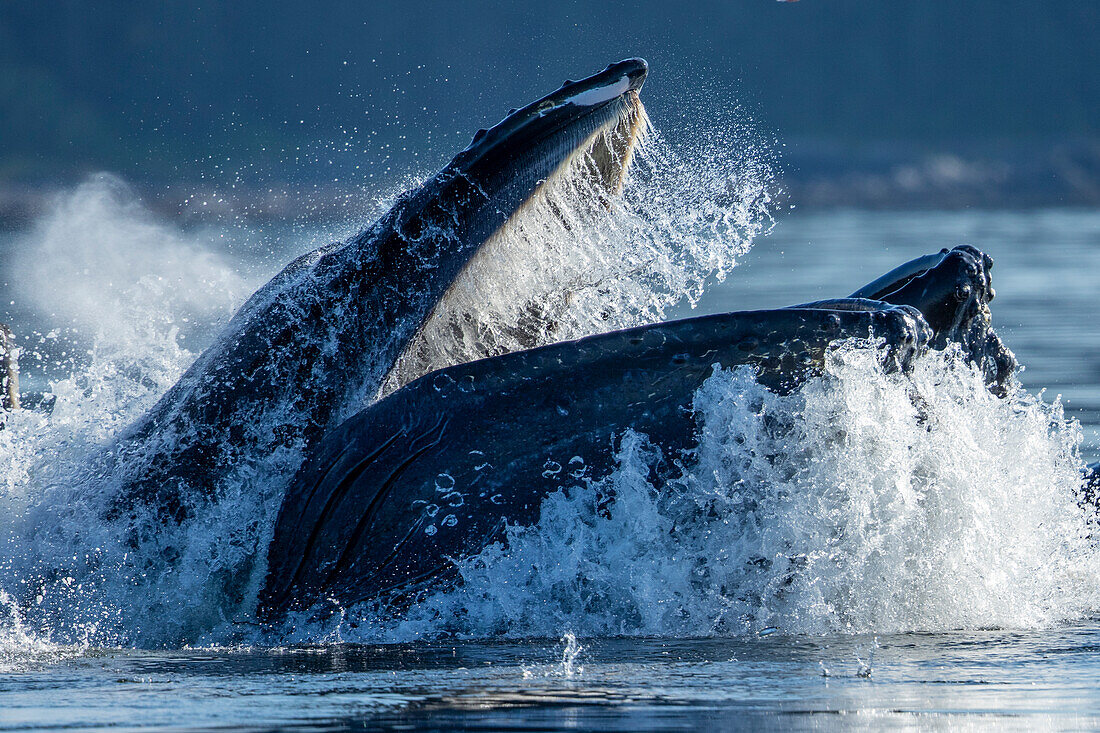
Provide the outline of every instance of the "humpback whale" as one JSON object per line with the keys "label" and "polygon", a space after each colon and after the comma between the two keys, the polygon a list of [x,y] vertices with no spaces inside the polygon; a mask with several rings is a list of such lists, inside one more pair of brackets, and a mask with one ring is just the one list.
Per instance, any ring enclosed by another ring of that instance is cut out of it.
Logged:
{"label": "humpback whale", "polygon": [[883,339],[888,369],[906,369],[923,351],[955,344],[984,375],[991,391],[1003,393],[1016,361],[989,326],[992,259],[972,247],[962,246],[909,262],[849,296],[770,311],[736,312],[640,327],[480,360],[431,372],[373,405],[328,434],[296,476],[286,494],[269,551],[267,580],[260,599],[260,615],[270,621],[325,601],[345,606],[375,599],[397,610],[428,588],[454,580],[455,562],[503,539],[505,525],[536,523],[542,500],[557,490],[578,490],[609,472],[613,441],[629,429],[645,434],[666,455],[685,459],[695,434],[691,398],[715,367],[751,366],[762,384],[776,391],[790,390],[820,367],[830,345],[847,338]]}
{"label": "humpback whale", "polygon": [[292,612],[377,600],[397,612],[430,586],[455,581],[455,561],[500,540],[505,525],[536,522],[542,500],[555,491],[581,489],[610,470],[613,444],[628,430],[643,432],[673,459],[662,470],[669,479],[689,457],[695,433],[691,397],[715,367],[749,366],[766,387],[782,393],[817,372],[836,343],[853,339],[882,344],[886,369],[905,370],[928,349],[958,348],[984,376],[991,392],[1005,394],[1017,365],[990,326],[991,258],[965,245],[907,262],[849,296],[773,310],[730,313],[643,326],[548,344],[526,336],[546,319],[537,309],[529,314],[533,324],[516,323],[514,345],[434,343],[448,338],[448,304],[503,230],[555,179],[578,176],[598,204],[610,204],[621,185],[647,121],[638,96],[648,71],[645,61],[631,58],[509,113],[424,184],[400,197],[389,212],[355,238],[323,247],[294,261],[246,302],[221,335],[144,417],[120,435],[89,470],[110,479],[110,515],[133,529],[132,544],[155,538],[165,523],[182,523],[231,487],[252,481],[285,482],[257,604],[258,617],[276,623]]}
{"label": "humpback whale", "polygon": [[117,478],[111,513],[137,522],[151,513],[156,521],[182,521],[202,502],[219,497],[228,477],[256,472],[256,462],[286,451],[291,473],[298,455],[344,418],[370,401],[430,314],[483,245],[521,209],[541,186],[571,166],[578,166],[594,188],[612,196],[618,188],[646,119],[637,95],[647,75],[646,61],[631,58],[563,87],[506,116],[499,124],[477,133],[472,143],[426,183],[402,196],[382,219],[348,241],[325,246],[292,262],[245,303],[222,334],[143,418],[121,435],[92,471]]}

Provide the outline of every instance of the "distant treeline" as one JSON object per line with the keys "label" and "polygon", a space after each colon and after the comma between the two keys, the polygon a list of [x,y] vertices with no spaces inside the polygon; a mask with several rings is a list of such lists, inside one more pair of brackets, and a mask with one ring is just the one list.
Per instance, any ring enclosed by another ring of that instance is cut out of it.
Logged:
{"label": "distant treeline", "polygon": [[853,146],[907,140],[928,149],[1037,141],[1100,140],[1100,4],[1091,0],[1040,2],[1036,0],[898,1],[846,0],[679,2],[640,0],[631,3],[549,2],[291,2],[287,0],[156,0],[0,2],[0,181],[54,181],[105,168],[139,180],[188,180],[214,176],[264,179],[283,169],[328,180],[373,166],[435,166],[479,127],[496,122],[508,108],[624,56],[645,55],[654,69],[644,97],[664,130],[741,103],[764,131],[786,140]]}

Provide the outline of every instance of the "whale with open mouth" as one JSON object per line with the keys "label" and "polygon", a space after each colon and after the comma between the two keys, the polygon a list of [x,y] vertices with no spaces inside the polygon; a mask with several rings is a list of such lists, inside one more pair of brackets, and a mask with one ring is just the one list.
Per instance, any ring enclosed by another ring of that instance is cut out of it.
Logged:
{"label": "whale with open mouth", "polygon": [[907,263],[849,297],[774,310],[727,313],[633,328],[457,365],[427,374],[356,415],[327,436],[298,473],[284,500],[269,552],[269,572],[261,597],[260,616],[272,621],[292,610],[375,601],[397,613],[423,593],[456,580],[456,562],[504,539],[506,524],[534,525],[544,498],[557,491],[582,490],[611,471],[614,441],[629,429],[642,433],[671,460],[656,478],[658,484],[684,470],[696,432],[691,399],[715,368],[749,365],[760,383],[775,391],[789,391],[821,368],[826,352],[839,341],[855,338],[884,342],[887,369],[905,369],[928,348],[958,347],[984,375],[992,392],[1003,393],[1017,364],[990,327],[988,303],[992,298],[989,257],[964,245]]}
{"label": "whale with open mouth", "polygon": [[[825,353],[838,341],[853,338],[884,339],[891,368],[905,368],[922,350],[957,344],[985,376],[992,392],[1004,392],[1016,363],[989,326],[990,258],[973,248],[961,247],[908,262],[848,297],[779,310],[726,314],[645,326],[546,345],[518,336],[508,344],[491,340],[492,331],[469,326],[477,306],[468,277],[449,288],[381,381],[380,399],[324,436],[286,491],[269,550],[267,578],[260,596],[260,616],[275,620],[289,611],[335,602],[339,607],[373,599],[399,610],[422,591],[453,580],[455,561],[502,539],[504,525],[535,523],[542,500],[552,492],[577,487],[608,473],[615,439],[629,428],[644,433],[670,455],[681,455],[690,447],[695,430],[690,399],[715,366],[752,365],[760,381],[775,390],[789,390],[821,366]],[[643,115],[627,75],[609,84],[597,77],[577,83],[567,104],[606,104],[616,94],[632,94],[633,109],[599,145],[584,144],[571,158],[583,176],[600,184],[585,191],[595,197],[613,195],[624,178]],[[492,236],[468,262],[466,273],[499,264]],[[584,137],[564,126],[554,133],[572,139]],[[556,108],[542,100],[524,109]],[[517,146],[512,155],[528,155]]]}

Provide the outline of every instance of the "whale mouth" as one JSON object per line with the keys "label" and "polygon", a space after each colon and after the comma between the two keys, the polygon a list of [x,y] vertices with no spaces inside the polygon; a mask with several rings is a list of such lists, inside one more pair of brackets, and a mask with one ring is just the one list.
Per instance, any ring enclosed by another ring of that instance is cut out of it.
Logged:
{"label": "whale mouth", "polygon": [[[586,274],[573,271],[568,262],[591,260],[584,254],[599,243],[587,239],[594,226],[612,216],[636,152],[652,130],[639,94],[648,70],[645,60],[631,59],[608,66],[605,70],[582,81],[568,81],[558,90],[510,114],[489,130],[479,130],[470,146],[454,159],[457,166],[514,178],[499,187],[526,186],[532,191],[471,257],[402,352],[383,381],[377,397],[383,397],[431,371],[581,335],[576,328],[561,328],[568,319],[570,292]],[[532,171],[551,170],[533,182],[523,180]]]}

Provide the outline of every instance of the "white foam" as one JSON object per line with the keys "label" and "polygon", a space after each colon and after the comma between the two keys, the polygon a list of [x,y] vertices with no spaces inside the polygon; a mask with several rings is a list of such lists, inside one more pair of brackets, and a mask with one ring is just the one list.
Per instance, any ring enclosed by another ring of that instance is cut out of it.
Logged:
{"label": "white foam", "polygon": [[7,593],[0,591],[0,674],[22,673],[39,666],[53,664],[79,655],[87,650],[86,645],[64,645],[51,642],[46,636],[35,633],[27,628],[18,605]]}
{"label": "white foam", "polygon": [[[0,588],[20,620],[19,633],[67,643],[163,643],[211,626],[211,606],[204,607],[203,589],[211,576],[227,563],[243,529],[255,521],[261,510],[243,501],[225,507],[221,523],[202,516],[185,528],[164,528],[163,542],[153,542],[148,556],[138,556],[127,543],[128,533],[142,530],[141,520],[106,521],[103,494],[91,488],[101,484],[88,474],[91,460],[116,433],[144,413],[193,361],[195,354],[180,343],[182,334],[223,324],[254,286],[202,237],[188,235],[151,215],[117,177],[97,176],[58,198],[53,207],[22,240],[11,266],[20,299],[81,331],[67,348],[80,351],[46,387],[56,400],[51,415],[28,411],[5,415],[0,444],[0,534],[7,539],[0,557]],[[160,547],[171,546],[173,534],[184,534],[187,557],[175,568],[154,555]]]}
{"label": "white foam", "polygon": [[[18,264],[24,300],[76,323],[89,338],[86,354],[66,365],[66,374],[48,385],[57,400],[52,416],[27,411],[5,417],[0,450],[0,536],[8,538],[0,552],[0,587],[17,607],[21,634],[50,643],[153,646],[265,639],[250,622],[266,544],[289,467],[272,477],[245,476],[214,503],[177,526],[143,514],[107,519],[111,488],[90,461],[117,432],[138,418],[185,370],[195,356],[179,339],[189,327],[222,324],[256,283],[206,240],[157,220],[114,178],[98,178],[62,197],[25,239]],[[565,194],[557,202],[577,231],[570,234],[560,219],[534,218],[519,238],[533,246],[567,234],[539,259],[525,259],[521,247],[486,282],[504,285],[483,308],[502,328],[517,312],[508,295],[546,306],[557,318],[563,333],[588,332],[659,317],[671,302],[700,293],[707,274],[724,275],[768,222],[766,166],[737,180],[746,193],[745,199],[718,201],[730,194],[730,166],[724,158],[680,160],[657,138],[636,163],[636,174],[610,212],[600,207],[595,233],[583,234],[594,199],[584,198],[589,210],[574,210]],[[301,640],[327,640],[333,623],[302,627]],[[564,266],[554,273],[547,265],[556,260]]]}
{"label": "white foam", "polygon": [[[509,550],[496,546],[462,563],[464,588],[435,595],[398,622],[383,622],[366,607],[297,628],[296,640],[409,640],[445,634],[488,636],[638,634],[669,636],[736,634],[775,627],[787,632],[887,631],[1045,626],[1086,616],[1100,607],[1100,561],[1086,516],[1076,505],[1079,430],[1060,409],[1021,392],[1000,401],[953,355],[920,360],[912,377],[883,373],[872,351],[850,348],[836,351],[826,374],[790,396],[774,396],[743,371],[718,371],[695,396],[701,443],[685,478],[663,488],[649,484],[650,466],[660,457],[641,435],[626,434],[617,453],[618,469],[591,488],[617,496],[609,517],[597,511],[594,491],[549,496],[537,526],[509,528]],[[143,525],[103,523],[101,498],[81,490],[85,461],[111,434],[138,416],[191,360],[172,335],[174,307],[195,313],[186,297],[168,297],[168,316],[136,329],[142,310],[163,315],[162,291],[142,285],[149,273],[140,266],[110,280],[116,302],[135,304],[99,315],[120,320],[103,329],[86,369],[52,385],[59,401],[52,417],[28,412],[8,416],[0,437],[0,533],[9,538],[0,557],[1,652],[17,665],[78,649],[86,643],[154,645],[266,638],[248,625],[248,587],[238,601],[225,601],[225,578],[246,573],[263,549],[263,525],[277,509],[277,500],[241,491],[167,534],[143,556],[133,556],[125,536]],[[541,263],[518,256],[503,272],[540,284],[523,292],[548,297],[563,284],[575,294],[558,312],[568,329],[584,330],[660,316],[669,302],[700,293],[708,275],[726,273],[768,220],[766,192],[751,174],[732,181],[715,164],[712,178],[673,155],[659,140],[643,154],[637,174],[591,240],[592,257],[560,279],[539,280]],[[138,209],[150,247],[188,241]],[[41,247],[43,266],[78,279],[61,246]],[[120,222],[87,230],[105,232],[104,247],[129,226],[125,212]],[[511,290],[495,295],[485,311],[507,316]],[[182,548],[182,557],[167,565],[156,548]],[[588,252],[589,240],[564,242],[567,251]],[[225,305],[202,312],[215,320],[227,311]],[[603,310],[610,303],[623,309],[609,321]],[[70,197],[55,216],[75,211]],[[548,231],[553,236],[578,236],[565,228]]]}
{"label": "white foam", "polygon": [[591,488],[617,496],[608,517],[597,511],[595,490],[547,497],[537,526],[508,528],[508,550],[496,545],[461,564],[464,587],[432,597],[398,625],[361,625],[360,638],[407,639],[443,631],[470,636],[550,636],[567,627],[580,636],[611,635],[701,636],[749,633],[776,627],[787,633],[885,632],[1043,627],[1088,616],[1100,607],[1100,556],[1087,515],[1077,504],[1080,429],[1064,418],[1059,403],[1047,404],[1021,391],[1002,401],[989,394],[982,380],[954,354],[934,354],[919,362],[912,377],[884,373],[873,350],[848,346],[833,354],[825,374],[790,396],[778,396],[760,387],[746,368],[715,373],[694,397],[701,425],[699,447],[683,480],[659,488],[649,483],[650,468],[661,456],[641,435],[627,434],[618,453],[618,469]]}
{"label": "white foam", "polygon": [[20,300],[54,316],[59,322],[96,335],[98,347],[138,348],[153,332],[160,338],[192,330],[187,324],[225,322],[258,283],[243,277],[206,240],[184,233],[152,216],[120,178],[101,173],[60,197],[19,246],[7,268]]}
{"label": "white foam", "polygon": [[[623,435],[616,470],[591,488],[617,496],[609,517],[597,512],[594,490],[549,496],[537,526],[509,528],[509,550],[494,546],[461,564],[465,587],[433,596],[399,622],[382,622],[366,607],[298,628],[297,640],[410,640],[449,633],[467,635],[652,634],[668,636],[742,633],[777,627],[786,632],[886,631],[1045,626],[1086,616],[1100,608],[1100,561],[1086,516],[1076,505],[1079,430],[1053,405],[1019,392],[1006,401],[991,397],[978,376],[949,354],[920,360],[912,377],[883,373],[871,350],[837,350],[826,374],[790,396],[774,396],[743,371],[718,371],[695,396],[701,443],[684,479],[660,488],[648,482],[657,453],[639,434]],[[226,599],[227,578],[247,577],[264,548],[264,525],[278,508],[278,499],[241,489],[179,527],[103,521],[103,497],[86,492],[87,459],[171,384],[194,356],[176,341],[183,317],[217,324],[249,290],[227,262],[193,239],[152,217],[112,184],[95,183],[62,200],[31,237],[25,280],[43,304],[82,321],[98,335],[92,353],[70,376],[51,384],[58,401],[52,417],[28,412],[6,416],[0,436],[0,592],[0,654],[20,664],[94,644],[154,645],[266,638],[248,624],[251,586]],[[511,347],[509,326],[530,303],[553,315],[538,340],[566,337],[660,318],[676,299],[698,297],[709,277],[723,277],[770,221],[766,165],[714,156],[679,158],[657,135],[644,150],[620,200],[592,219],[565,187],[552,192],[545,213],[522,220],[496,274],[483,272],[478,306],[491,337]],[[126,535],[149,529],[158,534],[144,556],[134,554]],[[158,551],[180,552],[169,564]]]}

